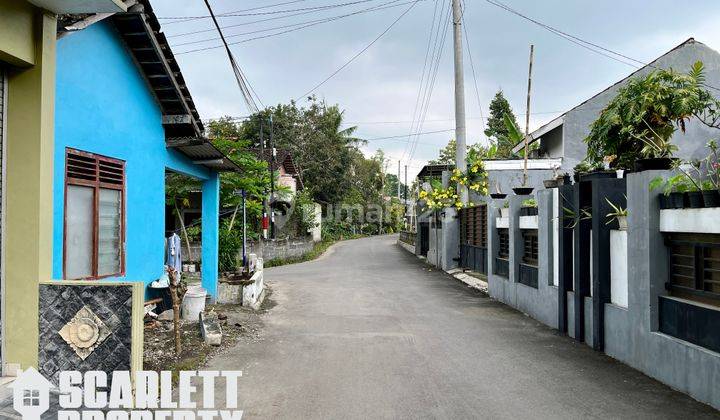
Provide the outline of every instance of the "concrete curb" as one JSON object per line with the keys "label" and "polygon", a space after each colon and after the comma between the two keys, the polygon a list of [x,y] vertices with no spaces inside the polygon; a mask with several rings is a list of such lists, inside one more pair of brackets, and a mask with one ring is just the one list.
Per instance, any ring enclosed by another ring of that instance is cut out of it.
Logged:
{"label": "concrete curb", "polygon": [[460,281],[466,284],[470,287],[478,290],[485,294],[488,294],[488,282],[478,277],[483,275],[479,274],[473,275],[466,272],[459,268],[449,270],[447,273],[455,278]]}
{"label": "concrete curb", "polygon": [[[484,277],[482,274],[470,272],[471,274],[459,268],[455,268],[445,272],[472,288],[476,289],[487,295],[488,293],[488,282],[479,277]],[[398,240],[397,245],[401,248],[414,255],[415,253],[415,248]],[[425,257],[417,256],[421,260],[425,260]]]}

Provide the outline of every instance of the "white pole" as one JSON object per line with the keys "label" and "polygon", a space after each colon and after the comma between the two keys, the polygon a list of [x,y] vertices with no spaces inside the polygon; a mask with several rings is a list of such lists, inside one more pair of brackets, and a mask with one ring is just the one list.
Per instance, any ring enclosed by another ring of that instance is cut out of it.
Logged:
{"label": "white pole", "polygon": [[[463,172],[467,171],[466,154],[466,134],[465,111],[464,86],[463,63],[462,36],[462,12],[460,4],[460,0],[452,0],[453,14],[454,44],[454,67],[455,89],[455,113],[456,157],[456,167]],[[458,184],[458,193],[460,200],[463,204],[468,204],[468,191],[466,187]]]}

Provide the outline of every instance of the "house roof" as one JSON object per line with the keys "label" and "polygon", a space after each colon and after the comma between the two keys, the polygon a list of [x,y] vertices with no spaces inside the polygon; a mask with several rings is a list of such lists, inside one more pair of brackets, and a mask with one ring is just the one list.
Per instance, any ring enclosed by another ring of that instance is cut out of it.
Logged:
{"label": "house roof", "polygon": [[442,176],[442,172],[451,170],[455,168],[455,165],[451,164],[430,164],[424,166],[418,174],[417,178],[421,180],[425,180],[433,178],[439,178]]}
{"label": "house roof", "polygon": [[[637,69],[627,76],[580,103],[544,125],[529,134],[528,144],[532,143],[548,132],[562,125],[564,121],[564,117],[570,112],[584,105],[590,101],[630,79],[649,67],[655,68],[655,63],[670,54],[683,47],[694,44],[705,45],[691,37],[676,46],[647,64]],[[524,145],[524,139],[513,146],[513,152],[517,153]]]}
{"label": "house roof", "polygon": [[272,149],[268,148],[263,150],[257,148],[249,150],[259,159],[266,161],[271,166],[272,170],[277,170],[281,165],[286,173],[297,178],[299,188],[303,189],[303,184],[299,169],[295,164],[290,151],[286,149],[276,149],[276,156],[273,163]]}
{"label": "house roof", "polygon": [[148,0],[124,0],[128,7],[128,12],[109,14],[85,14],[60,16],[58,20],[58,30],[59,36],[82,29],[103,19],[109,19],[116,28],[138,66],[160,106],[167,147],[176,149],[196,163],[216,171],[239,171],[240,167],[215,147],[204,135],[204,127],[175,57]]}
{"label": "house roof", "polygon": [[292,158],[291,152],[285,149],[276,149],[276,157],[274,162],[272,162],[272,149],[268,148],[263,150],[255,148],[249,150],[253,153],[260,159],[272,164],[272,169],[278,169],[281,165],[287,174],[292,175],[297,175],[299,172]]}

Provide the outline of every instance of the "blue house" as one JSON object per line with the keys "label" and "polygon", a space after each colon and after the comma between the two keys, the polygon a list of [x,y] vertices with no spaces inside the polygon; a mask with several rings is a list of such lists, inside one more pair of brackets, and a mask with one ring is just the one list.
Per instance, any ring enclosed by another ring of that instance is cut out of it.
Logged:
{"label": "blue house", "polygon": [[77,18],[60,29],[60,38],[57,43],[57,57],[53,203],[53,278],[66,280],[87,279],[117,280],[150,283],[162,276],[165,258],[165,171],[181,173],[200,180],[202,185],[202,282],[210,295],[216,296],[218,271],[219,172],[238,171],[238,167],[203,137],[203,126],[179,68],[148,2],[141,2],[127,12],[106,17],[99,15]]}

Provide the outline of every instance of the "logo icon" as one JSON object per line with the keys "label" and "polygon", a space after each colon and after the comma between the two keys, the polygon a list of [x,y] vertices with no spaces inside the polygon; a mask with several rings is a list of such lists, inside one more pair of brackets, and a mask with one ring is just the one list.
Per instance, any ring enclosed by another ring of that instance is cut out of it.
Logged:
{"label": "logo icon", "polygon": [[13,408],[26,420],[35,419],[39,419],[42,414],[49,409],[49,397],[50,389],[54,387],[48,380],[32,367],[21,372],[17,379],[8,386],[13,389]]}

